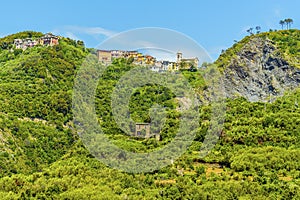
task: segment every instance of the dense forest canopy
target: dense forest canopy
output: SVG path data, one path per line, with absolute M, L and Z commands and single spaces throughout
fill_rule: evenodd
M 242 97 L 226 100 L 226 116 L 220 139 L 208 156 L 201 158 L 198 154 L 206 133 L 210 126 L 211 112 L 211 105 L 201 105 L 199 112 L 200 124 L 196 131 L 196 136 L 190 148 L 177 160 L 168 166 L 150 173 L 131 174 L 107 167 L 92 156 L 79 139 L 73 122 L 72 103 L 72 94 L 75 75 L 87 55 L 95 51 L 85 48 L 81 41 L 77 41 L 67 38 L 60 38 L 58 46 L 38 46 L 20 51 L 13 48 L 12 41 L 17 38 L 40 37 L 42 33 L 28 31 L 11 35 L 0 39 L 0 171 L 0 199 L 155 199 L 300 199 L 300 189 L 300 89 L 286 91 L 285 95 L 272 102 L 250 102 Z M 160 141 L 153 138 L 135 138 L 127 135 L 118 127 L 113 118 L 110 98 L 116 84 L 123 74 L 136 66 L 124 59 L 119 59 L 108 66 L 97 86 L 95 102 L 96 111 L 99 122 L 108 138 L 121 148 L 134 152 L 149 152 L 160 148 L 172 141 L 178 128 L 180 113 L 176 110 L 177 102 L 172 91 L 159 85 L 151 84 L 139 88 L 131 97 L 129 107 L 133 120 L 140 122 L 150 122 L 151 118 L 148 111 L 155 103 L 163 105 L 166 109 L 166 121 L 161 131 Z M 287 61 L 299 68 L 299 44 L 300 30 L 284 30 L 248 36 L 221 55 L 215 64 L 222 70 L 230 60 L 251 37 L 261 37 L 270 40 L 277 45 Z M 194 71 L 185 70 L 180 71 L 200 95 L 206 87 L 201 74 L 201 69 Z

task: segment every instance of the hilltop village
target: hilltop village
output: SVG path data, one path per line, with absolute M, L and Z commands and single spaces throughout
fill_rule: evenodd
M 37 39 L 30 38 L 22 39 L 14 39 L 14 43 L 13 43 L 15 48 L 17 49 L 21 49 L 25 50 L 25 49 L 39 45 L 46 46 L 53 46 L 59 44 L 59 37 L 54 35 L 50 33 L 48 33 Z
M 193 58 L 183 58 L 183 54 L 181 52 L 177 52 L 176 62 L 174 62 L 163 60 L 158 61 L 156 58 L 150 55 L 144 55 L 141 53 L 137 51 L 112 50 L 97 50 L 97 53 L 98 61 L 106 65 L 107 65 L 111 64 L 114 59 L 123 58 L 128 59 L 132 59 L 132 63 L 138 65 L 149 66 L 152 71 L 162 72 L 165 71 L 176 71 L 180 69 L 185 69 L 198 68 L 199 61 L 197 57 Z
M 190 69 L 198 67 L 199 61 L 197 57 L 193 58 L 184 58 L 182 52 L 177 52 L 176 61 L 174 62 L 166 60 L 158 60 L 154 57 L 150 55 L 144 55 L 137 51 L 115 50 L 97 50 L 97 55 L 98 61 L 105 65 L 111 64 L 115 59 L 122 58 L 129 59 L 133 64 L 147 66 L 153 71 L 161 72 L 168 71 L 177 71 L 180 69 Z M 53 46 L 59 44 L 59 36 L 56 36 L 51 33 L 48 33 L 39 38 L 14 39 L 13 46 L 14 44 L 15 49 L 20 49 L 25 50 L 32 47 L 40 45 L 43 46 Z

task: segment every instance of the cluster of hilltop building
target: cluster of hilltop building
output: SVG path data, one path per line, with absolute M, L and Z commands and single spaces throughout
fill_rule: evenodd
M 111 64 L 113 60 L 119 58 L 132 59 L 132 63 L 138 65 L 148 66 L 151 70 L 159 72 L 168 71 L 176 71 L 180 69 L 190 69 L 191 67 L 198 68 L 199 61 L 197 57 L 193 58 L 183 58 L 182 52 L 177 52 L 177 58 L 175 62 L 164 60 L 158 60 L 154 57 L 150 55 L 144 55 L 137 51 L 112 50 L 97 50 L 98 61 L 106 65 Z M 14 39 L 14 47 L 17 49 L 21 49 L 25 50 L 25 49 L 39 45 L 44 46 L 53 46 L 59 44 L 59 37 L 54 35 L 50 33 L 48 33 L 39 38 Z
M 198 68 L 199 61 L 197 57 L 193 58 L 183 58 L 182 54 L 181 52 L 177 52 L 177 57 L 176 62 L 169 61 L 163 60 L 158 61 L 155 57 L 148 55 L 144 55 L 141 53 L 137 51 L 112 50 L 97 50 L 97 55 L 99 62 L 100 62 L 106 65 L 111 64 L 113 60 L 119 58 L 123 58 L 127 59 L 132 58 L 133 60 L 133 64 L 148 66 L 149 66 L 151 70 L 159 72 L 166 71 L 176 71 L 180 69 L 189 69 L 192 67 Z
M 16 49 L 21 49 L 25 50 L 25 49 L 39 45 L 46 46 L 53 46 L 59 44 L 59 37 L 54 35 L 50 33 L 48 33 L 37 39 L 30 38 L 22 39 L 14 39 L 14 45 Z

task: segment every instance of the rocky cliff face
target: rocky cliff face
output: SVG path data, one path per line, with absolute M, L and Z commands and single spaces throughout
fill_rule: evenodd
M 271 40 L 265 39 L 258 37 L 253 37 L 246 43 L 236 55 L 231 58 L 229 64 L 224 71 L 224 84 L 227 97 L 232 98 L 242 96 L 246 98 L 250 101 L 270 101 L 275 100 L 277 96 L 283 95 L 285 91 L 293 89 L 300 85 L 300 69 L 291 66 L 281 55 L 279 51 Z

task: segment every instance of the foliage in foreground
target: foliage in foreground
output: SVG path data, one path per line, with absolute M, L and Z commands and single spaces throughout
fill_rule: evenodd
M 0 151 L 0 199 L 7 199 L 238 199 L 300 199 L 300 192 L 300 145 L 300 109 L 298 103 L 300 99 L 300 90 L 287 92 L 285 96 L 272 103 L 251 103 L 242 98 L 227 101 L 226 119 L 220 139 L 209 156 L 200 159 L 199 150 L 209 125 L 210 106 L 202 106 L 200 113 L 201 124 L 197 130 L 196 138 L 187 152 L 171 165 L 155 172 L 144 174 L 129 174 L 106 167 L 89 154 L 72 129 L 71 98 L 74 76 L 84 57 L 89 52 L 75 41 L 63 39 L 58 47 L 36 47 L 20 53 L 15 53 L 5 49 L 0 50 Z M 156 85 L 147 85 L 139 89 L 131 99 L 130 108 L 135 120 L 148 122 L 149 114 L 145 111 L 158 102 L 168 108 L 168 120 L 164 128 L 161 140 L 147 139 L 134 139 L 123 134 L 112 121 L 109 97 L 115 84 L 121 75 L 133 67 L 124 61 L 120 61 L 111 66 L 98 86 L 96 105 L 97 112 L 106 133 L 119 147 L 135 152 L 143 152 L 159 148 L 173 139 L 178 121 L 178 114 L 174 108 L 176 104 L 172 92 Z M 200 72 L 190 72 L 186 71 L 182 73 L 198 91 L 205 87 Z M 141 101 L 146 97 L 150 101 Z M 289 56 L 293 55 L 290 51 Z

